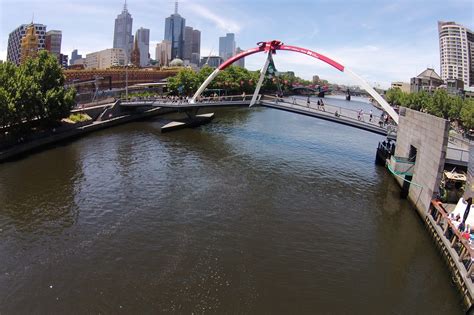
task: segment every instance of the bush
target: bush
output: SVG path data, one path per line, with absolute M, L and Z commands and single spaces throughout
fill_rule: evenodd
M 89 115 L 82 113 L 75 113 L 77 114 L 72 114 L 68 117 L 68 121 L 69 120 L 75 123 L 87 121 L 92 120 L 92 119 Z

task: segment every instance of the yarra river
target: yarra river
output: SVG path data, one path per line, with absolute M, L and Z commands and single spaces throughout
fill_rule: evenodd
M 399 188 L 385 169 L 374 164 L 375 152 L 380 136 L 334 123 L 271 109 L 258 108 L 218 109 L 214 123 L 196 128 L 161 135 L 159 119 L 137 122 L 105 130 L 0 166 L 0 313 L 134 313 L 153 312 L 204 313 L 421 314 L 461 314 L 461 302 L 445 265 L 431 241 L 420 219 L 407 201 L 399 199 Z

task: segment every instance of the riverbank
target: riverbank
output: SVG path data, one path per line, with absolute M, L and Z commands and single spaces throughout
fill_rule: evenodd
M 117 102 L 113 104 L 107 104 L 82 110 L 76 110 L 73 112 L 81 112 L 96 111 L 98 113 L 93 121 L 88 123 L 78 123 L 77 127 L 73 126 L 63 131 L 55 132 L 49 134 L 43 137 L 26 142 L 16 144 L 9 148 L 0 151 L 0 163 L 12 160 L 48 146 L 61 142 L 80 137 L 89 133 L 129 122 L 151 117 L 172 112 L 173 110 L 161 108 L 157 108 L 147 109 L 139 112 L 123 113 L 118 109 L 119 105 Z

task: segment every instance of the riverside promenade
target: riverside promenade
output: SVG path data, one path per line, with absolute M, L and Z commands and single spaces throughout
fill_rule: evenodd
M 67 140 L 73 139 L 87 134 L 96 131 L 133 121 L 152 117 L 170 112 L 170 109 L 156 108 L 151 108 L 133 112 L 121 112 L 119 105 L 120 101 L 117 102 L 73 110 L 72 113 L 90 113 L 94 118 L 92 120 L 72 125 L 65 128 L 59 128 L 44 135 L 18 144 L 13 145 L 0 151 L 0 163 L 7 161 L 45 147 Z

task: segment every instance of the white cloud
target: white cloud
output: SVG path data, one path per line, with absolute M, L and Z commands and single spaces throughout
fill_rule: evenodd
M 201 17 L 211 21 L 222 31 L 229 32 L 237 33 L 243 28 L 240 24 L 226 17 L 219 16 L 205 7 L 194 3 L 188 3 L 187 5 L 188 9 Z

